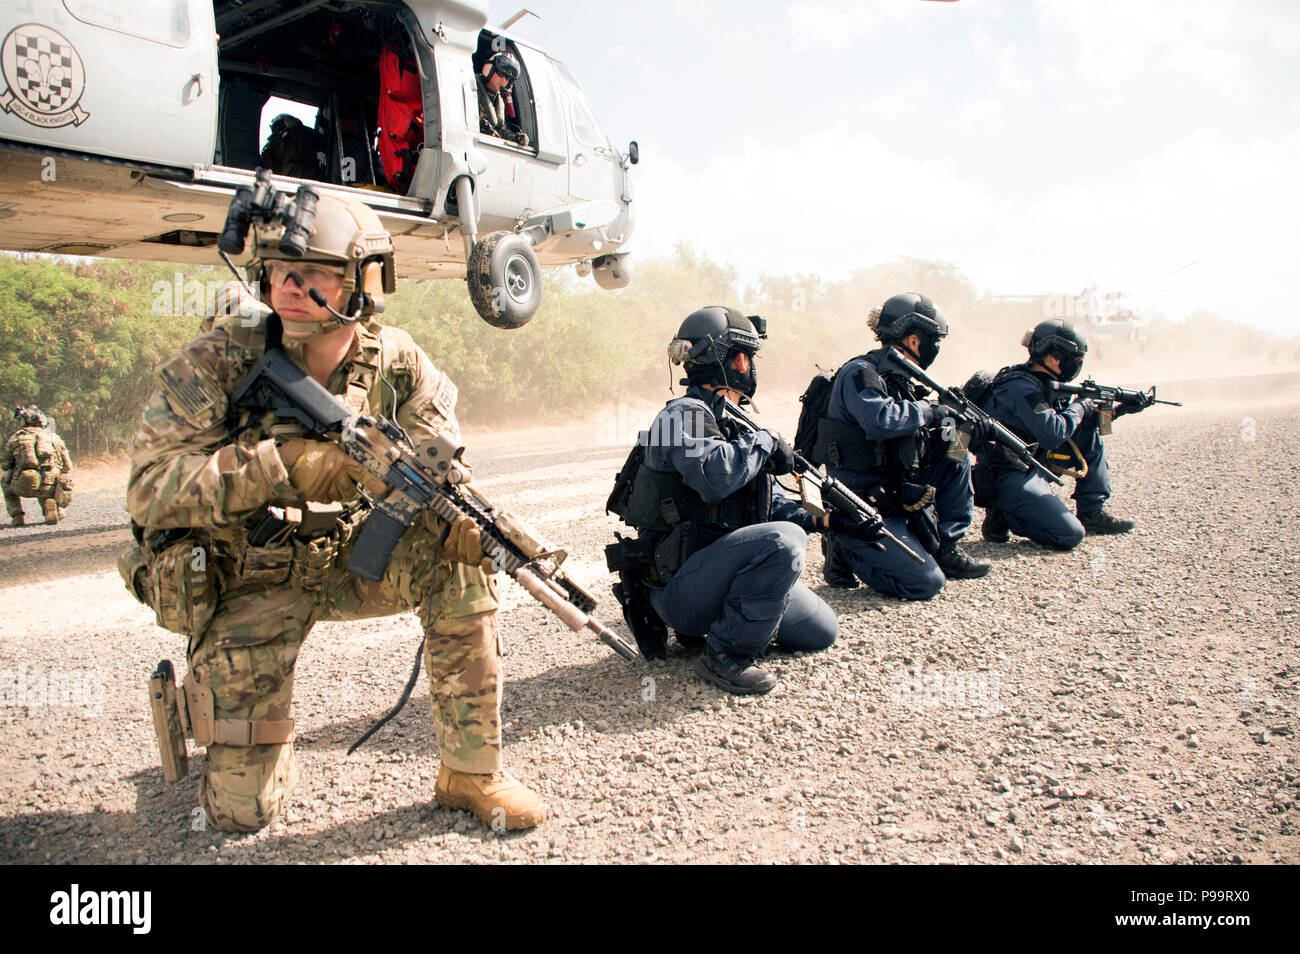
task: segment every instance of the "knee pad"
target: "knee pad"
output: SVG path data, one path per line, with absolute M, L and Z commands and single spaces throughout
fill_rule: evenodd
M 208 748 L 199 787 L 199 801 L 213 826 L 223 831 L 242 832 L 257 831 L 267 826 L 281 813 L 296 783 L 297 770 L 292 743 L 252 746 L 213 745 Z

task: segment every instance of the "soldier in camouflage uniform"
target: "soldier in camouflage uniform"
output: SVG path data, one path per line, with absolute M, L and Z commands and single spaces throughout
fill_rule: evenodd
M 504 139 L 525 147 L 529 147 L 529 138 L 520 128 L 517 119 L 508 114 L 504 91 L 510 88 L 519 75 L 519 64 L 512 55 L 499 51 L 484 65 L 482 72 L 477 78 L 480 126 L 481 133 Z
M 8 439 L 0 456 L 0 482 L 6 509 L 13 526 L 21 526 L 25 522 L 21 497 L 35 498 L 40 504 L 46 524 L 57 524 L 72 499 L 72 465 L 66 445 L 48 425 L 47 419 L 35 405 L 15 408 L 14 415 L 20 426 Z
M 291 425 L 231 407 L 230 396 L 249 368 L 276 339 L 294 361 L 354 410 L 389 416 L 406 428 L 416 449 L 445 429 L 456 429 L 454 386 L 404 331 L 381 326 L 373 316 L 394 284 L 391 238 L 371 211 L 359 203 L 322 195 L 306 255 L 296 260 L 282 257 L 275 228 L 256 228 L 261 281 L 274 313 L 269 316 L 222 315 L 163 368 L 135 440 L 127 500 L 141 546 L 123 558 L 122 573 L 135 593 L 154 608 L 161 624 L 188 636 L 184 699 L 193 738 L 207 749 L 198 799 L 215 825 L 224 830 L 260 830 L 282 810 L 294 784 L 293 723 L 290 714 L 294 666 L 301 643 L 316 622 L 417 612 L 425 632 L 424 656 L 441 764 L 434 795 L 442 806 L 472 811 L 495 828 L 530 828 L 545 819 L 546 807 L 534 793 L 502 769 L 499 706 L 502 681 L 495 581 L 471 520 L 447 528 L 430 513 L 403 536 L 382 581 L 370 582 L 346 571 L 349 547 L 368 511 L 359 506 L 358 482 L 376 491 L 375 480 L 335 444 L 307 439 Z M 257 532 L 273 504 L 303 518 L 266 540 Z M 307 296 L 315 288 L 338 312 L 364 314 L 359 323 L 346 323 Z

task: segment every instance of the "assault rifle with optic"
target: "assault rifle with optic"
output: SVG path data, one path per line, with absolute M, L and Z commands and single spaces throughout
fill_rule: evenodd
M 1051 391 L 1062 393 L 1113 405 L 1124 413 L 1135 413 L 1155 404 L 1182 406 L 1182 402 L 1176 402 L 1156 398 L 1156 387 L 1152 386 L 1148 391 L 1133 390 L 1100 385 L 1090 378 L 1077 384 L 1051 381 L 1048 386 Z
M 449 525 L 462 516 L 473 519 L 481 534 L 484 554 L 573 631 L 589 630 L 628 661 L 639 657 L 637 649 L 590 615 L 597 600 L 559 569 L 568 553 L 545 542 L 513 514 L 494 506 L 470 485 L 471 471 L 462 461 L 463 445 L 446 431 L 416 451 L 403 427 L 381 416 L 353 415 L 346 405 L 296 365 L 278 348 L 269 348 L 231 396 L 235 407 L 274 412 L 278 418 L 295 420 L 313 434 L 336 443 L 388 487 L 384 494 L 370 501 L 372 508 L 352 546 L 347 568 L 368 580 L 381 580 L 399 539 L 422 512 L 431 511 Z
M 822 473 L 817 467 L 796 452 L 793 452 L 793 471 L 802 483 L 804 508 L 818 518 L 827 512 L 827 508 L 847 514 L 856 514 L 862 520 L 881 520 L 879 513 L 868 503 L 859 497 L 843 483 Z M 927 560 L 886 528 L 882 526 L 882 537 L 896 546 L 917 565 L 924 565 Z M 726 410 L 741 426 L 752 433 L 764 429 L 730 400 L 726 400 Z
M 1102 406 L 1097 408 L 1098 422 L 1098 433 L 1104 436 L 1112 432 L 1111 426 L 1114 418 L 1126 414 L 1137 413 L 1155 404 L 1182 406 L 1181 402 L 1176 402 L 1157 399 L 1155 385 L 1147 391 L 1134 390 L 1100 385 L 1090 378 L 1077 384 L 1054 381 L 1048 383 L 1049 390 L 1055 393 L 1071 395 L 1087 400 L 1091 400 Z
M 952 415 L 968 424 L 982 427 L 991 442 L 1001 445 L 1022 464 L 1024 470 L 1033 470 L 1045 479 L 1062 486 L 1064 481 L 1056 474 L 1043 465 L 1035 456 L 1036 445 L 1026 444 L 1007 428 L 974 403 L 958 388 L 949 389 L 944 387 L 913 362 L 893 348 L 887 350 L 886 359 L 914 379 L 934 391 L 942 404 Z

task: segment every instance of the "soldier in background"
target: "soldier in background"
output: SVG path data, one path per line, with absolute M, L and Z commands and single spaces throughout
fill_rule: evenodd
M 881 552 L 854 540 L 832 537 L 825 546 L 824 577 L 829 585 L 852 589 L 860 579 L 878 592 L 908 600 L 926 600 L 937 594 L 949 579 L 976 579 L 988 573 L 991 564 L 971 559 L 957 547 L 971 521 L 974 506 L 968 455 L 958 461 L 949 457 L 939 423 L 943 415 L 928 397 L 930 392 L 884 361 L 889 349 L 897 349 L 924 369 L 932 364 L 949 329 L 948 320 L 928 297 L 911 292 L 892 296 L 870 314 L 869 324 L 882 347 L 847 361 L 837 372 L 814 454 L 827 463 L 828 473 L 848 485 L 880 510 L 889 528 L 915 551 L 929 554 L 920 567 L 906 558 L 896 547 Z
M 1002 369 L 996 376 L 983 409 L 1027 443 L 1036 443 L 1043 453 L 1055 452 L 1072 462 L 1057 472 L 1075 477 L 1075 513 L 1053 493 L 1051 485 L 1038 474 L 1022 470 L 994 444 L 980 451 L 975 480 L 986 515 L 981 531 L 986 541 L 1007 542 L 1012 532 L 1058 550 L 1071 550 L 1088 535 L 1124 534 L 1134 528 L 1133 520 L 1114 517 L 1103 508 L 1113 491 L 1098 425 L 1097 403 L 1089 399 L 1074 400 L 1049 390 L 1051 381 L 1069 382 L 1079 374 L 1088 346 L 1084 335 L 1069 322 L 1049 318 L 1025 334 L 1021 344 L 1029 351 L 1029 361 Z
M 670 359 L 685 368 L 687 392 L 661 410 L 645 440 L 643 458 L 617 510 L 640 533 L 636 542 L 625 542 L 626 563 L 645 562 L 642 580 L 632 580 L 632 568 L 621 571 L 624 595 L 635 597 L 640 583 L 647 606 L 633 607 L 625 600 L 625 616 L 646 657 L 664 656 L 663 644 L 648 646 L 646 632 L 673 630 L 680 636 L 705 638 L 694 669 L 701 678 L 733 694 L 763 694 L 777 686 L 777 678 L 756 663 L 771 644 L 789 651 L 815 652 L 831 646 L 838 634 L 838 620 L 826 603 L 799 581 L 809 534 L 829 527 L 867 542 L 880 536 L 880 524 L 856 521 L 838 513 L 817 519 L 778 489 L 774 478 L 792 472 L 793 452 L 787 441 L 768 431 L 743 433 L 727 415 L 726 400 L 737 405 L 752 398 L 756 389 L 755 358 L 767 325 L 728 308 L 711 305 L 687 316 L 669 347 Z
M 0 482 L 7 512 L 13 526 L 22 526 L 25 521 L 21 498 L 35 498 L 40 504 L 46 524 L 57 524 L 72 499 L 72 465 L 66 445 L 54 431 L 38 407 L 32 405 L 13 409 L 19 427 L 6 441 L 0 460 Z
M 335 443 L 311 439 L 291 424 L 231 405 L 231 394 L 268 347 L 276 346 L 356 413 L 382 414 L 407 429 L 417 450 L 445 430 L 456 431 L 456 388 L 405 331 L 381 326 L 375 318 L 395 284 L 392 240 L 374 213 L 359 202 L 322 194 L 304 255 L 290 258 L 278 245 L 284 227 L 255 225 L 258 272 L 274 313 L 254 319 L 224 314 L 163 367 L 135 439 L 126 501 L 138 544 L 118 564 L 131 592 L 154 609 L 161 626 L 186 635 L 188 670 L 182 688 L 194 740 L 207 748 L 198 799 L 216 828 L 246 832 L 267 826 L 284 808 L 296 778 L 291 710 L 294 669 L 300 646 L 316 622 L 416 612 L 421 620 L 440 764 L 434 795 L 442 806 L 469 811 L 496 829 L 528 829 L 547 817 L 544 803 L 502 767 L 499 706 L 502 682 L 496 586 L 471 519 L 448 526 L 427 512 L 401 538 L 382 581 L 370 582 L 346 570 L 351 545 L 371 511 L 361 504 L 358 485 L 384 489 Z

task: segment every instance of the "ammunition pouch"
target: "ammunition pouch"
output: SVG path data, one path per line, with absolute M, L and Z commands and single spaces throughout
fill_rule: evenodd
M 639 530 L 664 533 L 669 533 L 680 523 L 688 521 L 722 533 L 769 520 L 771 507 L 771 479 L 762 473 L 738 491 L 718 501 L 707 503 L 675 472 L 656 471 L 643 464 L 639 467 L 627 497 L 623 517 L 625 522 Z
M 15 470 L 9 485 L 10 491 L 18 496 L 27 497 L 32 497 L 40 492 L 42 484 L 42 472 L 37 469 L 31 469 Z
M 675 526 L 669 534 L 661 539 L 655 547 L 653 556 L 655 577 L 665 585 L 681 566 L 700 546 L 700 536 L 696 524 L 691 521 L 682 521 Z
M 59 507 L 66 507 L 71 503 L 73 496 L 73 483 L 71 475 L 64 473 L 55 478 L 53 498 Z
M 337 505 L 319 506 L 309 505 L 305 510 L 268 508 L 255 523 L 236 539 L 232 551 L 235 578 L 240 584 L 277 585 L 289 580 L 293 586 L 306 591 L 318 591 L 343 564 L 343 554 L 360 521 L 360 510 L 343 508 Z
M 861 428 L 856 425 L 821 418 L 818 422 L 816 439 L 813 450 L 814 458 L 823 462 L 829 468 L 843 469 L 867 472 L 879 471 L 885 464 L 884 448 L 881 442 L 868 442 Z
M 256 745 L 289 743 L 294 739 L 294 720 L 251 720 L 215 719 L 213 692 L 210 688 L 197 682 L 190 671 L 183 680 L 184 714 L 191 736 L 197 745 L 204 747 L 216 744 L 246 747 Z
M 137 542 L 119 557 L 118 568 L 125 585 L 135 598 L 154 610 L 158 625 L 173 632 L 196 638 L 206 627 L 215 613 L 223 582 L 222 575 L 209 548 L 199 538 L 184 531 L 165 530 L 152 541 L 145 541 L 141 529 L 133 524 Z

